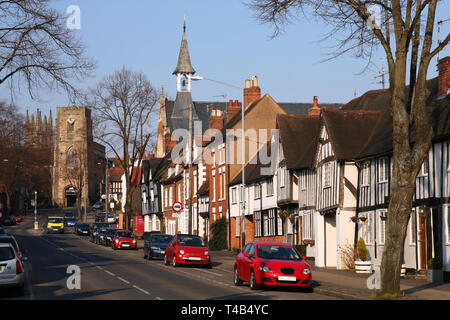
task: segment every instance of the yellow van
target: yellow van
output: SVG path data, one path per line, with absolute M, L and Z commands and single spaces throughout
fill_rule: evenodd
M 48 217 L 47 228 L 47 233 L 54 232 L 64 233 L 64 218 L 62 217 Z

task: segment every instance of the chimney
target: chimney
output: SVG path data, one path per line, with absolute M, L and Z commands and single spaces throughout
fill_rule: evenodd
M 223 115 L 221 110 L 216 108 L 217 109 L 213 109 L 210 116 L 208 120 L 209 128 L 210 129 L 214 128 L 215 129 L 221 130 L 223 128 L 223 124 L 224 120 Z
M 244 93 L 244 108 L 245 108 L 250 104 L 255 101 L 259 100 L 261 97 L 261 90 L 259 86 L 258 85 L 258 80 L 256 76 L 252 76 L 252 80 L 246 80 L 245 84 Z
M 241 111 L 238 100 L 235 100 L 233 105 L 233 101 L 231 100 L 229 100 L 229 104 L 227 108 L 227 119 L 226 121 L 228 122 L 237 114 Z
M 440 60 L 439 59 L 438 66 L 439 75 L 438 78 L 438 96 L 445 95 L 449 93 L 450 83 L 450 56 L 448 56 L 444 58 Z
M 313 107 L 310 109 L 309 110 L 308 115 L 311 116 L 319 116 L 320 114 L 320 109 L 318 105 L 318 100 L 317 96 L 314 96 L 313 99 Z

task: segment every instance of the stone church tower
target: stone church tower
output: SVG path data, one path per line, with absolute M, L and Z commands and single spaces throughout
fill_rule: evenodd
M 88 107 L 57 107 L 56 126 L 53 159 L 52 182 L 52 194 L 53 202 L 61 207 L 71 207 L 76 206 L 79 199 L 81 206 L 84 206 L 84 200 L 86 195 L 88 206 L 100 200 L 101 192 L 100 187 L 102 179 L 104 179 L 105 165 L 105 147 L 93 141 L 91 111 Z
M 50 109 L 49 119 L 45 114 L 43 119 L 42 116 L 41 111 L 37 108 L 36 117 L 33 113 L 30 118 L 28 111 L 28 109 L 26 113 L 25 132 L 25 142 L 27 147 L 46 149 L 51 150 L 53 143 L 53 126 L 52 113 Z

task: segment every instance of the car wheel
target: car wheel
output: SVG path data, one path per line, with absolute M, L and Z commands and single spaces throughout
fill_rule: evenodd
M 165 265 L 169 265 L 169 263 L 167 259 L 167 255 L 165 253 L 164 259 L 164 263 Z
M 256 278 L 253 270 L 251 270 L 250 279 L 250 288 L 251 290 L 255 290 L 259 289 L 259 287 L 256 282 Z
M 234 272 L 234 285 L 237 286 L 241 286 L 242 284 L 242 280 L 240 280 L 238 273 L 237 267 L 235 267 Z
M 176 260 L 176 258 L 177 257 L 173 256 L 172 261 L 172 266 L 174 267 L 178 267 L 179 265 Z
M 211 263 L 208 264 L 204 266 L 208 269 L 211 269 L 212 267 Z

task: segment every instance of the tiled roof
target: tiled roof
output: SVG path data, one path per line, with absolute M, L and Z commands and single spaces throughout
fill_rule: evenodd
M 320 117 L 316 116 L 296 115 L 277 115 L 277 127 L 280 133 L 280 140 L 287 168 L 292 169 L 308 168 L 312 167 L 312 163 L 316 148 L 319 135 L 320 123 Z

